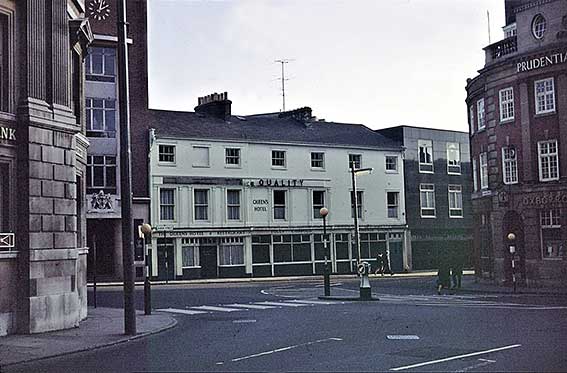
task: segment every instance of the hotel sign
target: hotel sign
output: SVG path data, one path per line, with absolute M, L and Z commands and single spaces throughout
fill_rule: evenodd
M 15 136 L 16 130 L 13 128 L 6 127 L 2 126 L 0 126 L 0 138 L 1 140 L 5 140 L 16 141 L 16 137 Z
M 560 64 L 567 62 L 567 51 L 563 52 L 560 52 L 549 54 L 545 56 L 533 58 L 523 61 L 517 63 L 517 73 L 530 71 L 549 66 Z
M 259 179 L 248 182 L 250 187 L 303 187 L 304 179 Z

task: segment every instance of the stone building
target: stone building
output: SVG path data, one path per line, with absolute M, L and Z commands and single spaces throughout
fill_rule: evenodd
M 467 106 L 469 117 L 473 180 L 474 244 L 477 274 L 500 283 L 512 281 L 512 258 L 520 282 L 530 285 L 565 285 L 567 278 L 567 31 L 567 0 L 514 1 L 505 0 L 505 14 L 504 39 L 485 47 L 485 65 L 474 79 L 467 79 Z
M 86 174 L 86 152 L 88 141 L 84 134 L 83 75 L 83 60 L 92 37 L 88 21 L 84 17 L 83 1 L 69 0 L 48 1 L 38 0 L 0 0 L 0 335 L 15 333 L 34 333 L 77 326 L 87 313 L 86 274 L 86 224 L 83 204 Z

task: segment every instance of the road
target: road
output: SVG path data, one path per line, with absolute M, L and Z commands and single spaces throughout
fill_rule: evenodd
M 373 293 L 380 300 L 371 302 L 329 301 L 317 299 L 324 292 L 319 282 L 307 281 L 159 286 L 153 289 L 153 308 L 173 313 L 178 321 L 178 326 L 166 332 L 120 345 L 19 366 L 10 371 L 64 372 L 113 371 L 443 371 L 566 371 L 567 365 L 567 297 L 546 295 L 465 293 L 436 295 L 432 278 L 394 278 L 372 279 Z M 120 288 L 106 288 L 98 291 L 98 306 L 121 307 L 122 295 Z M 332 295 L 357 295 L 359 283 L 355 280 L 333 281 Z M 143 309 L 141 291 L 137 296 L 138 308 Z

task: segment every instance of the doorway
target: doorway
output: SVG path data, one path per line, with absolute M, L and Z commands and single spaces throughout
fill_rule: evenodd
M 200 252 L 201 278 L 218 278 L 218 269 L 217 256 L 218 244 L 215 239 L 201 239 Z
M 158 269 L 157 280 L 171 280 L 175 279 L 174 247 L 172 239 L 167 238 L 163 239 L 157 239 L 157 251 Z

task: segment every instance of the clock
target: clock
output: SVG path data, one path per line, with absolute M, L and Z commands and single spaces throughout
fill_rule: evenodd
M 103 20 L 107 18 L 110 14 L 110 6 L 107 2 L 106 0 L 91 0 L 89 3 L 88 8 L 90 15 L 91 16 L 96 20 Z

